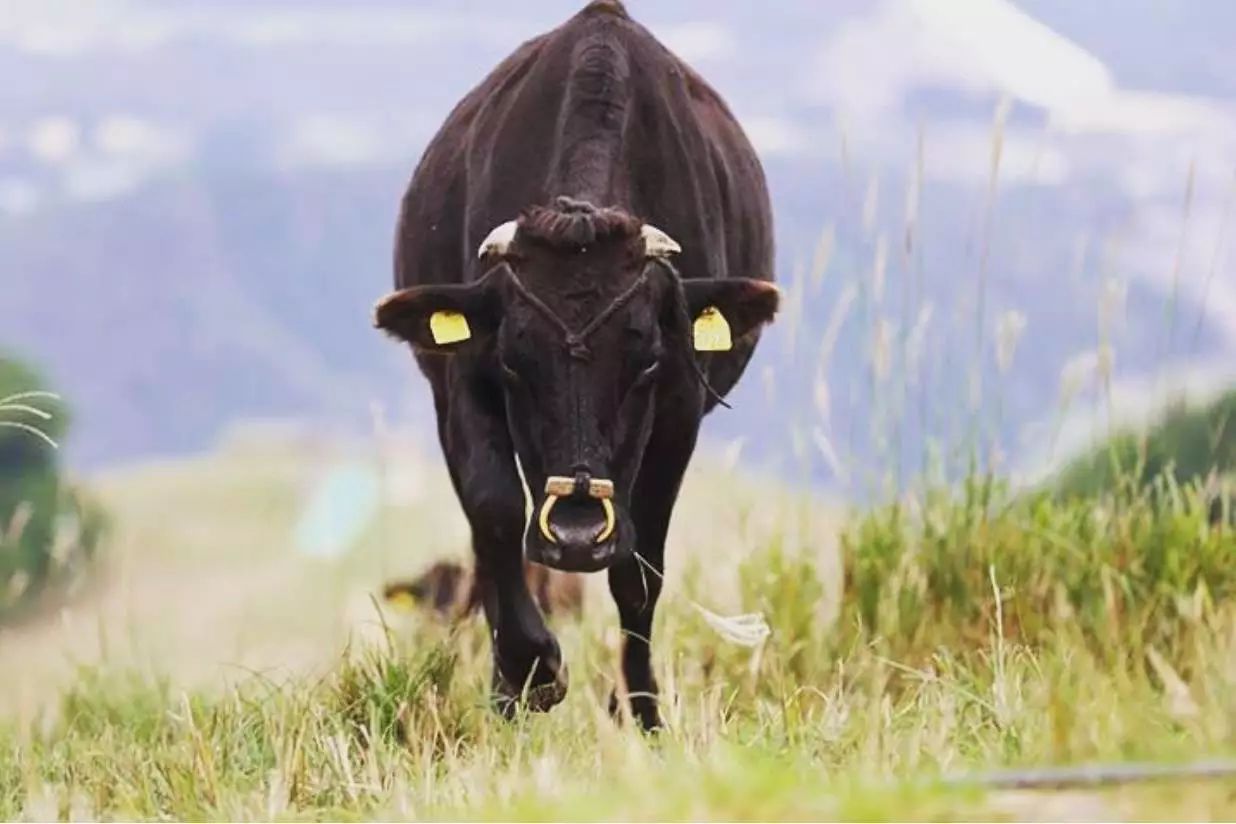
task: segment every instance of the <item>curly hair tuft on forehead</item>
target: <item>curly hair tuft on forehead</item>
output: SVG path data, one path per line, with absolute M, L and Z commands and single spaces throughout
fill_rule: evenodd
M 552 246 L 570 248 L 583 246 L 607 239 L 619 240 L 632 238 L 640 233 L 643 222 L 620 208 L 606 207 L 597 207 L 588 202 L 567 197 L 558 197 L 552 207 L 540 206 L 531 207 L 522 213 L 518 221 L 519 231 L 523 236 Z

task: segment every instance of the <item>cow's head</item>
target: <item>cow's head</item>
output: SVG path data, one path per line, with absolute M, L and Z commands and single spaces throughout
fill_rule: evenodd
M 528 558 L 551 567 L 575 571 L 597 571 L 634 551 L 635 531 L 630 511 L 631 496 L 658 413 L 697 425 L 704 399 L 695 352 L 723 350 L 770 319 L 777 309 L 778 293 L 770 283 L 751 278 L 697 279 L 680 277 L 670 262 L 680 246 L 665 233 L 621 211 L 560 199 L 555 209 L 538 208 L 492 230 L 480 246 L 479 257 L 489 268 L 483 277 L 470 284 L 418 286 L 393 293 L 378 304 L 374 324 L 422 351 L 468 356 L 467 378 L 501 388 L 511 435 L 534 508 L 524 539 Z

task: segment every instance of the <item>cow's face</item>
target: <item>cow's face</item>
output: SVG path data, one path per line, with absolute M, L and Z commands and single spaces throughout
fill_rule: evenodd
M 482 248 L 482 257 L 495 264 L 485 277 L 473 284 L 416 287 L 395 293 L 378 305 L 376 325 L 424 350 L 468 356 L 468 379 L 501 388 L 508 426 L 533 505 L 524 541 L 528 559 L 566 571 L 597 571 L 634 552 L 636 536 L 629 503 L 657 415 L 698 423 L 704 394 L 692 362 L 697 348 L 723 349 L 726 340 L 739 338 L 771 318 L 777 304 L 777 290 L 765 281 L 744 279 L 681 279 L 667 263 L 678 245 L 651 227 L 633 235 L 599 239 L 587 244 L 545 243 L 521 236 L 513 224 L 496 229 Z

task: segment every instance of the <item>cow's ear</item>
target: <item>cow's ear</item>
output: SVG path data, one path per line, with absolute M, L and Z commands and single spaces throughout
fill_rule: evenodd
M 726 278 L 722 279 L 686 279 L 682 281 L 689 315 L 693 323 L 693 340 L 697 351 L 728 351 L 734 342 L 773 319 L 779 305 L 779 290 L 771 283 L 763 280 L 743 278 Z
M 416 286 L 391 293 L 378 302 L 374 310 L 374 326 L 396 338 L 410 343 L 419 351 L 449 353 L 458 352 L 493 333 L 501 319 L 501 300 L 497 273 L 492 271 L 482 279 L 470 284 L 440 284 Z

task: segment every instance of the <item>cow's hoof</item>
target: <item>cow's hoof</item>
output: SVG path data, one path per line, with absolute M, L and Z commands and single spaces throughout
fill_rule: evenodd
M 561 677 L 553 682 L 530 688 L 526 693 L 525 702 L 529 709 L 536 712 L 546 712 L 563 700 L 567 693 L 567 683 L 564 669 Z
M 541 683 L 527 683 L 517 686 L 513 685 L 495 666 L 493 682 L 493 699 L 496 710 L 506 719 L 511 720 L 521 706 L 533 712 L 547 712 L 564 699 L 568 689 L 568 673 L 565 664 L 559 664 L 554 670 L 552 679 Z M 542 670 L 539 666 L 537 674 Z
M 664 728 L 660 718 L 657 699 L 647 695 L 637 695 L 630 699 L 630 710 L 643 732 L 655 733 Z M 622 710 L 622 701 L 616 689 L 610 693 L 608 710 L 612 718 L 621 723 L 625 719 Z

